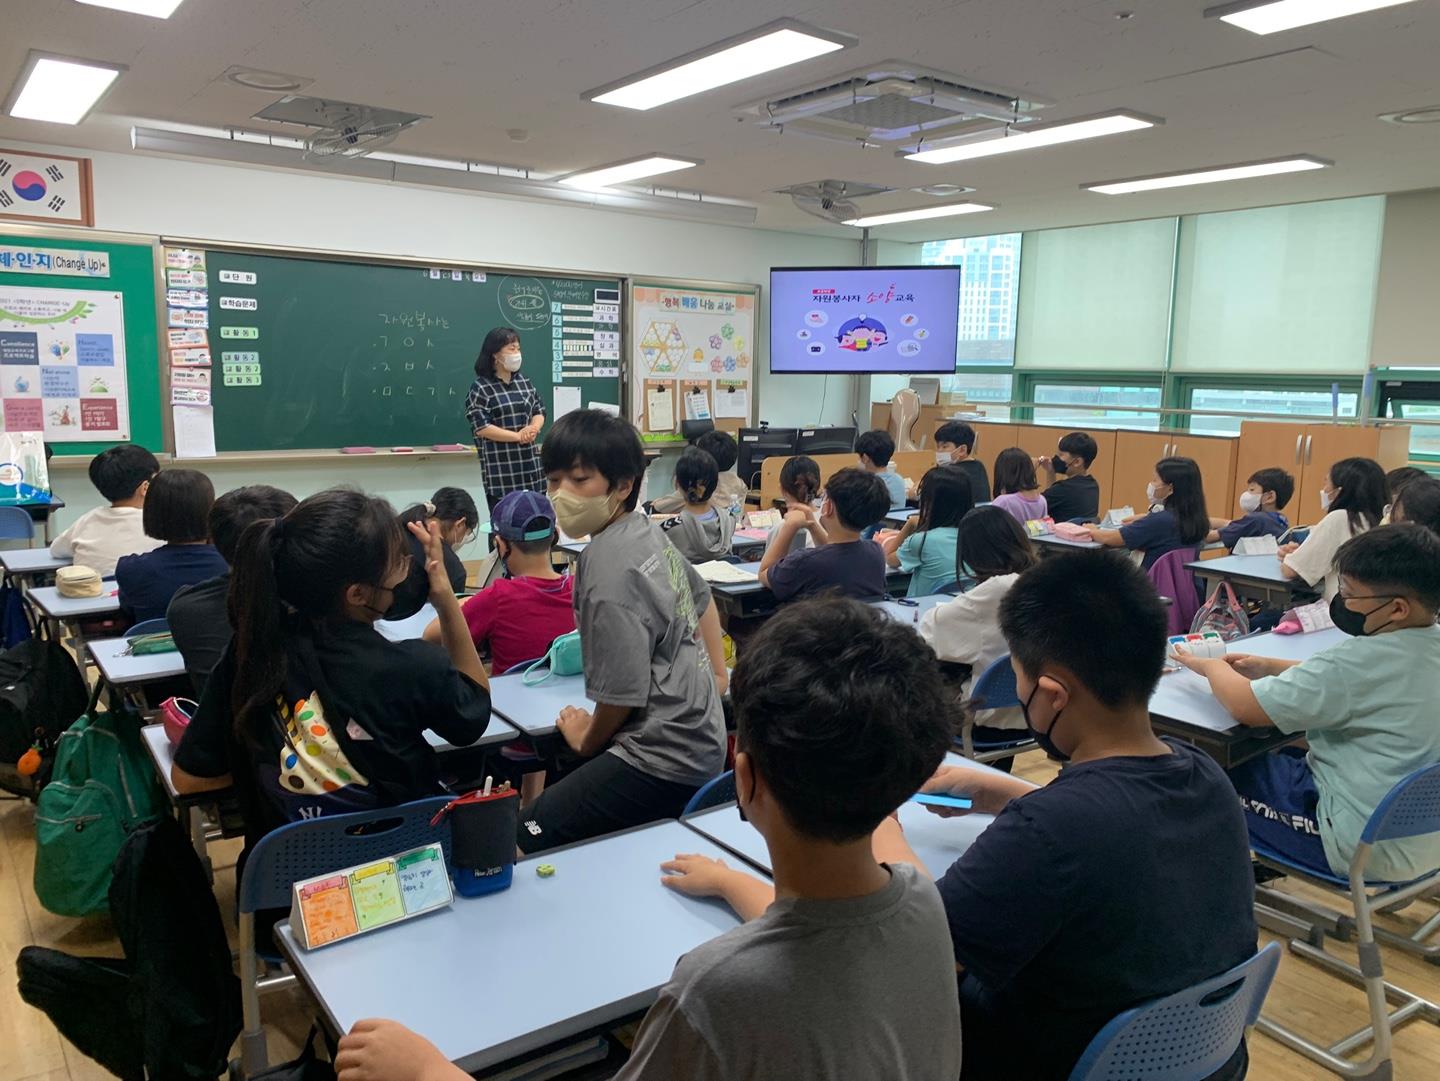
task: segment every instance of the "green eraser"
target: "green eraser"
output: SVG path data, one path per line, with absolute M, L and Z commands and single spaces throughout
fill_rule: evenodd
M 554 876 L 556 869 L 552 864 L 541 864 L 536 867 L 536 872 L 539 877 L 546 878 Z

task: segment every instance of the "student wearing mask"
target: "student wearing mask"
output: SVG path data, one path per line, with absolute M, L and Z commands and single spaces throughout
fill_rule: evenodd
M 544 489 L 539 457 L 535 444 L 544 423 L 544 405 L 533 383 L 521 371 L 523 358 L 518 333 L 507 327 L 496 327 L 487 334 L 475 364 L 475 379 L 466 398 L 465 413 L 480 455 L 485 498 L 491 511 L 509 491 Z
M 1147 485 L 1146 497 L 1153 510 L 1118 529 L 1106 529 L 1093 524 L 1086 527 L 1094 540 L 1108 547 L 1122 547 L 1143 553 L 1142 568 L 1148 570 L 1163 555 L 1183 548 L 1198 548 L 1210 531 L 1211 524 L 1207 514 L 1201 474 L 1197 462 L 1187 457 L 1167 457 L 1156 462 L 1154 479 Z
M 1083 432 L 1072 432 L 1060 438 L 1055 455 L 1039 457 L 1038 464 L 1045 471 L 1048 485 L 1043 493 L 1050 515 L 1056 522 L 1096 518 L 1099 513 L 1099 483 L 1088 473 L 1098 454 L 1098 446 L 1094 438 Z
M 1312 587 L 1323 588 L 1324 599 L 1331 600 L 1340 587 L 1335 562 L 1338 550 L 1347 541 L 1379 525 L 1383 515 L 1387 493 L 1384 474 L 1379 465 L 1371 459 L 1355 457 L 1340 460 L 1333 465 L 1319 494 L 1320 504 L 1326 516 L 1310 530 L 1304 542 L 1281 545 L 1278 553 L 1283 577 L 1302 580 Z
M 429 501 L 410 507 L 398 517 L 411 556 L 410 571 L 405 582 L 396 590 L 395 601 L 385 617 L 389 620 L 402 620 L 414 615 L 424 606 L 429 591 L 428 576 L 425 570 L 422 542 L 407 529 L 410 523 L 423 525 L 436 522 L 441 540 L 445 570 L 453 591 L 458 595 L 464 591 L 467 579 L 466 568 L 455 550 L 474 539 L 478 525 L 478 508 L 469 493 L 458 487 L 444 487 L 437 490 Z
M 974 457 L 978 438 L 974 427 L 964 421 L 949 421 L 940 426 L 935 435 L 936 464 L 941 466 L 953 464 L 962 469 L 970 483 L 971 491 L 978 499 L 990 491 L 989 477 L 983 462 Z
M 1211 519 L 1212 530 L 1206 541 L 1219 541 L 1232 550 L 1240 539 L 1248 537 L 1282 536 L 1290 529 L 1290 523 L 1282 511 L 1289 501 L 1294 492 L 1294 477 L 1286 471 L 1277 467 L 1256 470 L 1248 479 L 1246 489 L 1239 494 L 1238 501 L 1242 516 L 1234 520 Z

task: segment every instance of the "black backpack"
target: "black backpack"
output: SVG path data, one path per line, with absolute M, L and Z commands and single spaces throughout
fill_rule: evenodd
M 59 1032 L 84 1053 L 124 1080 L 196 1081 L 226 1074 L 228 1050 L 241 1029 L 240 993 L 219 909 L 195 850 L 176 820 L 167 817 L 130 835 L 115 862 L 109 896 L 111 913 L 126 959 L 80 958 L 42 947 L 22 948 L 18 960 L 20 997 L 49 1016 Z
M 84 681 L 72 656 L 59 642 L 42 638 L 32 638 L 0 653 L 0 788 L 34 799 L 47 779 L 57 737 L 78 717 L 87 711 L 88 699 Z M 15 766 L 31 746 L 39 748 L 41 768 L 29 776 L 20 775 Z

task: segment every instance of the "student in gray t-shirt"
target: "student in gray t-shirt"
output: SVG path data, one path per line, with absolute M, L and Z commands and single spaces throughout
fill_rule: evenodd
M 665 886 L 689 896 L 723 896 L 747 922 L 682 957 L 639 1030 L 630 1060 L 615 1081 L 734 1081 L 739 1078 L 809 1081 L 956 1081 L 961 1063 L 959 1001 L 946 917 L 935 887 L 909 866 L 876 863 L 870 837 L 882 820 L 934 773 L 951 741 L 946 702 L 934 654 L 918 648 L 912 631 L 859 602 L 831 598 L 794 605 L 772 618 L 752 641 L 735 673 L 733 696 L 740 733 L 735 775 L 740 807 L 768 844 L 774 885 L 700 856 L 682 855 L 663 865 Z M 339 1042 L 338 1081 L 465 1081 L 429 1042 L 392 1021 L 362 1021 Z

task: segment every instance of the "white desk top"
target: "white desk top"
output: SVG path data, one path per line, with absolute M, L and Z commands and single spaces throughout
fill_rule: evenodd
M 184 675 L 186 670 L 182 656 L 177 650 L 141 656 L 131 656 L 124 653 L 129 641 L 123 637 L 90 641 L 86 645 L 105 679 L 113 686 L 126 686 Z
M 15 574 L 38 574 L 50 572 L 72 564 L 71 557 L 57 557 L 51 556 L 47 547 L 0 550 L 0 564 L 8 571 Z
M 987 814 L 975 814 L 943 819 L 919 804 L 908 802 L 901 806 L 899 816 L 907 841 L 936 879 L 963 854 L 995 817 Z M 763 838 L 753 825 L 741 820 L 735 804 L 730 804 L 697 813 L 683 820 L 690 828 L 741 856 L 768 875 L 770 866 L 768 852 Z M 947 753 L 945 765 L 964 766 L 982 771 L 999 772 L 989 766 L 971 762 L 954 753 Z
M 436 618 L 437 612 L 433 605 L 427 602 L 416 614 L 404 620 L 393 621 L 379 620 L 374 625 L 376 630 L 384 637 L 391 641 L 402 641 L 419 639 L 430 622 Z
M 685 851 L 724 859 L 729 853 L 672 820 L 521 860 L 515 867 L 512 888 L 480 898 L 456 897 L 453 906 L 377 932 L 310 951 L 297 947 L 286 922 L 276 932 L 298 978 L 313 991 L 332 1029 L 344 1033 L 360 1018 L 387 1017 L 408 1026 L 427 1038 L 464 1071 L 473 1072 L 649 1007 L 680 956 L 740 923 L 723 901 L 688 898 L 661 885 L 659 864 Z M 543 862 L 556 868 L 554 877 L 539 879 L 534 869 Z
M 118 588 L 112 580 L 106 580 L 101 582 L 102 592 L 98 597 L 80 598 L 69 598 L 60 596 L 57 587 L 51 586 L 37 588 L 29 591 L 27 595 L 46 617 L 64 620 L 96 615 L 105 615 L 119 611 Z
M 769 590 L 755 579 L 742 582 L 722 582 L 710 583 L 711 592 L 729 596 L 736 596 Z M 886 584 L 908 583 L 911 573 L 886 566 Z M 738 564 L 737 569 L 746 571 L 753 575 L 758 573 L 760 561 L 751 561 Z
M 1153 716 L 1218 732 L 1230 732 L 1241 727 L 1213 696 L 1208 681 L 1186 669 L 1164 674 L 1150 701 L 1150 711 Z M 1260 634 L 1228 643 L 1228 651 L 1292 660 L 1302 660 L 1345 639 L 1344 633 L 1334 628 L 1316 632 L 1293 635 Z
M 1208 560 L 1197 560 L 1186 564 L 1186 568 L 1208 577 L 1228 577 L 1290 588 L 1299 587 L 1309 588 L 1300 578 L 1286 578 L 1281 571 L 1281 560 L 1274 554 L 1255 555 L 1231 555 Z
M 583 675 L 555 676 L 529 687 L 523 684 L 523 672 L 518 672 L 491 679 L 491 702 L 493 712 L 531 738 L 554 734 L 556 720 L 562 707 L 573 705 L 593 712 L 596 704 L 585 695 Z
M 882 520 L 882 523 L 900 526 L 919 513 L 918 508 L 901 507 L 890 510 Z
M 1105 547 L 1098 542 L 1092 540 L 1082 541 L 1076 541 L 1068 540 L 1053 534 L 1043 534 L 1031 538 L 1034 543 L 1059 548 L 1075 548 L 1087 550 L 1099 549 Z
M 902 604 L 897 601 L 879 601 L 870 603 L 898 622 L 918 625 L 920 618 L 931 609 L 954 598 L 949 595 L 928 595 L 911 599 L 916 602 L 914 606 Z

